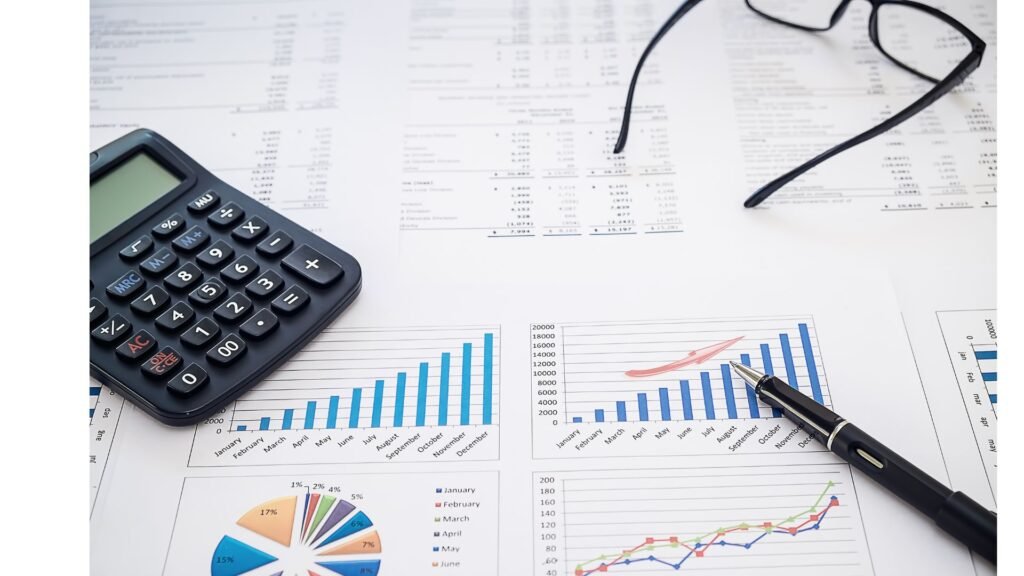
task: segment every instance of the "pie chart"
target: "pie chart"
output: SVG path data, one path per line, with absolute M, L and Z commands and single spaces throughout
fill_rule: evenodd
M 212 554 L 211 576 L 377 576 L 380 569 L 381 539 L 371 519 L 354 504 L 331 494 L 313 492 L 302 495 L 292 495 L 269 500 L 249 510 L 238 519 L 234 529 L 222 537 Z

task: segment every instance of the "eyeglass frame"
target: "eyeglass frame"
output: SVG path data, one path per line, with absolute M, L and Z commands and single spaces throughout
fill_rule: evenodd
M 889 131 L 917 114 L 954 89 L 980 66 L 987 44 L 972 31 L 953 17 L 934 7 L 910 0 L 867 0 L 873 5 L 868 23 L 869 39 L 883 55 L 900 68 L 934 84 L 930 90 L 911 104 L 875 126 L 827 150 L 759 188 L 743 203 L 746 208 L 756 207 L 776 191 L 827 160 L 847 150 Z M 952 71 L 940 80 L 925 74 L 902 62 L 885 50 L 881 44 L 878 33 L 878 10 L 883 5 L 903 6 L 924 12 L 951 26 L 967 38 L 971 45 L 971 50 Z M 633 97 L 640 73 L 647 58 L 664 35 L 688 12 L 704 0 L 685 0 L 659 29 L 640 56 L 629 86 L 619 135 L 612 153 L 619 154 L 624 149 L 628 136 Z M 841 0 L 831 17 L 828 27 L 813 27 L 793 23 L 765 13 L 752 5 L 750 0 L 745 0 L 745 4 L 756 14 L 772 22 L 805 31 L 820 33 L 833 29 L 843 16 L 853 0 Z

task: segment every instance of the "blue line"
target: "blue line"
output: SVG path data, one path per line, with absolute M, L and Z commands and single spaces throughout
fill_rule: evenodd
M 483 392 L 483 408 L 482 423 L 487 425 L 492 423 L 493 398 L 493 333 L 484 333 L 484 369 Z
M 259 429 L 262 430 L 268 430 L 269 428 L 270 422 L 270 418 L 268 417 L 262 417 L 260 420 Z
M 450 353 L 444 352 L 441 356 L 441 370 L 440 381 L 439 404 L 438 425 L 447 425 L 448 413 L 449 391 L 450 363 Z
M 761 343 L 760 346 L 761 358 L 763 367 L 765 374 L 774 375 L 773 366 L 770 351 L 768 344 Z M 783 416 L 782 410 L 778 408 L 772 407 L 772 416 L 778 418 Z
M 661 417 L 663 421 L 670 421 L 671 419 L 668 390 L 667 388 L 659 388 L 659 396 L 661 412 Z
M 289 408 L 284 410 L 282 425 L 282 429 L 287 430 L 291 429 L 293 420 L 294 409 Z
M 336 428 L 337 420 L 337 414 L 339 406 L 339 396 L 334 395 L 329 398 L 328 416 L 327 421 L 327 428 L 331 429 Z
M 371 418 L 371 427 L 376 428 L 380 426 L 383 402 L 384 380 L 375 380 L 374 397 Z
M 425 426 L 426 421 L 427 389 L 427 385 L 429 366 L 428 362 L 421 362 L 419 365 L 418 379 L 417 400 L 415 425 L 418 427 Z
M 731 370 L 729 364 L 721 364 L 720 368 L 722 376 L 726 402 L 728 418 L 733 419 L 738 418 L 737 413 L 733 387 L 731 376 Z
M 621 422 L 626 421 L 626 407 L 624 401 L 616 401 L 616 406 L 617 420 Z
M 758 401 L 757 400 L 756 394 L 751 386 L 744 384 L 749 411 L 752 418 L 760 418 Z M 746 366 L 751 366 L 751 359 L 749 354 L 741 354 L 741 363 Z
M 706 419 L 713 420 L 715 419 L 715 412 L 711 389 L 710 377 L 708 372 L 701 372 L 702 389 L 704 398 L 705 413 Z
M 359 428 L 359 419 L 362 390 L 361 388 L 354 388 L 352 394 L 352 401 L 350 409 L 349 424 L 349 428 Z
M 603 409 L 595 409 L 595 422 L 604 422 L 605 420 L 605 413 Z
M 315 423 L 316 401 L 308 401 L 305 413 L 304 428 L 307 429 L 312 429 Z
M 404 407 L 406 380 L 406 372 L 399 372 L 397 375 L 396 396 L 393 422 L 395 427 L 400 427 L 403 425 Z
M 788 335 L 783 333 L 784 334 L 779 334 L 780 342 L 783 353 L 785 366 L 787 374 L 788 382 L 792 388 L 799 389 L 793 358 Z
M 807 323 L 800 323 L 798 326 L 801 338 L 801 342 L 804 352 L 806 366 L 810 380 L 810 384 L 814 400 L 820 404 L 824 404 L 823 396 L 819 380 L 818 373 L 809 334 Z
M 638 393 L 637 397 L 639 416 L 640 421 L 648 421 L 648 416 L 647 393 Z
M 689 380 L 680 380 L 680 390 L 683 409 L 684 420 L 693 420 L 691 393 L 690 394 Z
M 472 343 L 463 343 L 463 349 L 461 383 L 460 425 L 468 425 L 470 417 L 470 380 L 472 364 Z

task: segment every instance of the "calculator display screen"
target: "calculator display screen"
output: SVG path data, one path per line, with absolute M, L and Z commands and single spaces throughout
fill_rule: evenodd
M 175 188 L 182 181 L 144 152 L 139 152 L 113 170 L 91 184 L 90 189 L 90 243 L 111 230 L 144 208 L 158 198 Z

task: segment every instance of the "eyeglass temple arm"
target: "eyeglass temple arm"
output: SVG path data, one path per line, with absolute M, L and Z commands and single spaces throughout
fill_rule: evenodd
M 619 134 L 613 153 L 618 154 L 624 149 L 628 136 L 633 96 L 640 72 L 647 58 L 664 35 L 691 9 L 704 0 L 686 0 L 669 18 L 661 27 L 646 47 L 639 59 L 634 71 L 629 87 Z
M 820 154 L 814 158 L 770 182 L 751 195 L 744 203 L 744 207 L 751 208 L 757 206 L 779 189 L 823 162 L 843 152 L 896 127 L 926 108 L 961 83 L 980 65 L 985 47 L 985 43 L 979 43 L 972 51 L 951 73 L 915 102 L 876 126 Z

